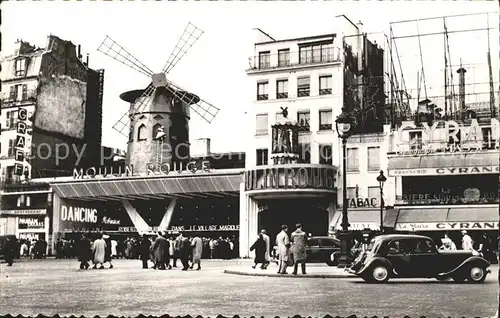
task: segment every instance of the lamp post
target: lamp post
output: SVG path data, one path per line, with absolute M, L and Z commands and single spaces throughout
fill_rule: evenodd
M 349 251 L 349 230 L 348 213 L 347 209 L 348 205 L 347 196 L 347 177 L 346 179 L 347 151 L 346 146 L 347 140 L 353 132 L 355 121 L 354 117 L 348 112 L 345 106 L 342 109 L 342 113 L 336 118 L 336 127 L 338 135 L 342 140 L 343 158 L 342 168 L 343 188 L 342 221 L 341 226 L 342 228 L 339 234 L 341 242 L 341 256 L 337 267 L 342 268 L 349 266 L 351 262 L 351 259 Z
M 381 170 L 379 175 L 377 178 L 378 183 L 379 181 L 380 193 L 380 231 L 382 235 L 384 231 L 383 228 L 383 210 L 385 203 L 384 205 L 383 196 L 383 186 L 387 179 L 384 175 L 384 174 L 383 170 Z

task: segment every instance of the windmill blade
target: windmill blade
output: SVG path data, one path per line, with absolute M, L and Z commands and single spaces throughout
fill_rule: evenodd
M 189 22 L 184 31 L 170 55 L 168 60 L 162 70 L 162 73 L 168 74 L 172 68 L 177 64 L 204 32 L 204 31 L 200 29 L 195 26 L 190 22 Z
M 196 95 L 188 93 L 188 92 L 172 82 L 169 81 L 169 85 L 165 85 L 165 88 L 178 98 L 189 105 L 190 105 L 190 108 L 209 123 L 211 123 L 219 111 L 220 109 L 209 103 L 203 100 L 199 99 Z
M 146 66 L 125 49 L 114 41 L 107 35 L 97 50 L 107 55 L 121 63 L 127 66 L 148 76 L 152 76 L 153 72 Z
M 144 90 L 142 95 L 138 99 L 139 101 L 134 104 L 131 110 L 127 111 L 120 119 L 119 121 L 114 124 L 112 128 L 124 136 L 128 137 L 128 135 L 125 131 L 126 127 L 130 127 L 131 122 L 131 118 L 134 114 L 142 112 L 154 94 L 156 87 L 151 84 Z

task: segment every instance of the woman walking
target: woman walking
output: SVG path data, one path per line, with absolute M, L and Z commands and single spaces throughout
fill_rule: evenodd
M 254 270 L 259 263 L 263 264 L 259 267 L 264 270 L 267 263 L 266 258 L 266 243 L 265 241 L 262 233 L 260 233 L 258 238 L 250 248 L 250 251 L 256 250 L 255 251 L 254 265 L 252 267 Z

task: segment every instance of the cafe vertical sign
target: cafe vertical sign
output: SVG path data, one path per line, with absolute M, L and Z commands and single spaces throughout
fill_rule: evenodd
M 26 122 L 28 114 L 27 110 L 24 108 L 19 108 L 18 113 L 18 118 L 16 130 L 17 136 L 16 134 L 15 149 L 15 157 L 14 174 L 19 176 L 23 175 L 24 169 L 25 150 L 26 144 L 26 138 L 27 126 Z

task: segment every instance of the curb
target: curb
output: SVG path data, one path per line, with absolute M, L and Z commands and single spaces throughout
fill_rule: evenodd
M 253 273 L 241 271 L 233 270 L 224 270 L 224 274 L 228 274 L 246 276 L 257 276 L 268 277 L 291 278 L 345 278 L 353 278 L 357 276 L 350 274 L 318 274 L 296 275 L 292 275 L 288 274 L 288 275 L 277 274 L 257 273 Z

